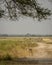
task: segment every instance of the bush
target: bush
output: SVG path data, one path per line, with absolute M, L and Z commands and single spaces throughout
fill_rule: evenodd
M 8 54 L 2 59 L 5 60 L 12 60 L 12 57 Z

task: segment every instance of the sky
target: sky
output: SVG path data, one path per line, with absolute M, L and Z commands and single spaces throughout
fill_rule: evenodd
M 12 21 L 7 19 L 2 19 L 4 18 L 0 19 L 0 34 L 28 34 L 26 33 L 35 34 L 39 34 L 44 35 L 49 34 L 47 35 L 52 35 L 52 16 L 50 16 L 51 19 L 44 20 L 40 22 L 36 20 L 31 19 L 33 18 L 27 17 L 20 18 L 16 21 Z M 48 8 L 52 10 L 52 0 L 38 0 L 42 6 L 45 6 L 43 7 Z

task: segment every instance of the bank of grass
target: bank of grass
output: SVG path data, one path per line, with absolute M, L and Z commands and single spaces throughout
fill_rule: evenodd
M 52 42 L 46 42 L 46 44 L 52 44 Z
M 26 57 L 28 55 L 29 51 L 26 50 L 31 49 L 32 52 L 32 49 L 30 48 L 37 47 L 39 45 L 35 42 L 32 42 L 31 39 L 27 39 L 23 40 L 22 38 L 22 40 L 14 39 L 13 40 L 5 38 L 5 39 L 2 40 L 1 38 L 0 43 L 0 61 L 1 59 L 4 60 L 11 60 L 15 58 L 24 57 Z

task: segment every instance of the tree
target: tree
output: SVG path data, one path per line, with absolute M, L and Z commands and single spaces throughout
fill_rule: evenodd
M 47 8 L 46 10 L 43 6 L 42 8 L 41 6 L 38 2 L 38 0 L 3 0 L 4 2 L 2 3 L 5 3 L 5 10 L 2 10 L 3 12 L 0 12 L 0 18 L 4 15 L 5 15 L 6 10 L 10 18 L 11 19 L 17 19 L 18 15 L 22 15 L 21 14 L 25 16 L 29 16 L 35 18 L 39 19 L 37 20 L 47 19 L 47 17 L 51 15 L 51 11 Z M 1 11 L 1 10 L 0 10 L 0 11 Z
M 0 19 L 4 14 L 4 9 L 3 11 L 0 7 Z

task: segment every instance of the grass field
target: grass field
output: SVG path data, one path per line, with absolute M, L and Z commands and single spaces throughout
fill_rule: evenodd
M 0 38 L 0 59 L 6 59 L 8 56 L 12 58 L 26 58 L 24 57 L 28 58 L 28 57 L 32 58 L 30 57 L 35 58 L 40 58 L 38 57 L 42 58 L 40 57 L 46 57 L 48 54 L 48 57 L 52 57 L 52 38 L 50 37 L 44 37 L 46 38 L 42 37 L 4 37 Z M 38 54 L 39 54 L 39 55 L 38 56 Z
M 18 58 L 52 58 L 52 37 L 0 37 L 0 60 L 14 60 Z M 3 65 L 4 65 L 4 64 L 3 63 Z M 5 63 L 5 65 L 6 65 L 6 64 Z

